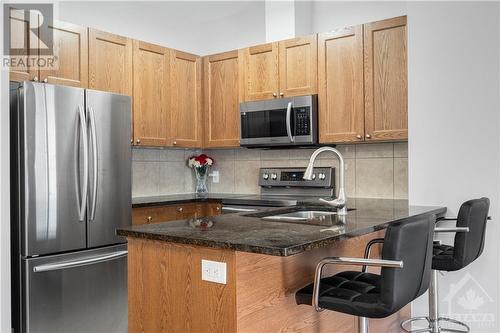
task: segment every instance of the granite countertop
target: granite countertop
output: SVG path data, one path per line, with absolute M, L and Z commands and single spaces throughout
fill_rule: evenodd
M 297 222 L 271 221 L 260 219 L 264 215 L 288 212 L 299 209 L 330 210 L 324 206 L 303 206 L 278 208 L 251 214 L 247 213 L 229 214 L 210 217 L 127 227 L 118 229 L 117 234 L 123 236 L 186 244 L 279 256 L 289 256 L 315 248 L 326 247 L 339 240 L 360 236 L 385 228 L 391 223 L 411 217 L 423 215 L 443 215 L 446 211 L 446 207 L 409 206 L 407 200 L 373 199 L 365 199 L 357 198 L 348 200 L 348 207 L 356 209 L 349 211 L 347 216 L 330 215 L 322 221 L 308 222 Z
M 200 197 L 195 194 L 197 193 L 188 193 L 186 194 L 182 194 L 164 195 L 156 196 L 134 197 L 132 199 L 132 207 L 137 207 L 150 206 L 171 204 L 175 204 L 195 202 L 220 201 L 227 198 L 232 198 L 239 197 L 248 196 L 248 194 L 238 194 L 216 193 L 209 193 L 208 196 Z

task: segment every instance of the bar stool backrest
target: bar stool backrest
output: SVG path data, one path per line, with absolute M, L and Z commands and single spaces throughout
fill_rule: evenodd
M 395 312 L 425 292 L 428 288 L 430 280 L 434 226 L 435 217 L 418 217 L 418 216 L 399 223 L 392 224 L 387 228 L 382 253 L 382 259 L 391 260 L 403 260 L 403 268 L 399 269 L 389 268 L 382 268 L 381 273 L 381 299 L 384 304 Z
M 454 241 L 454 259 L 457 264 L 463 268 L 468 265 L 480 256 L 484 247 L 486 224 L 488 216 L 490 202 L 488 198 L 482 197 L 484 198 L 470 200 L 463 203 L 460 208 L 457 218 L 457 227 L 468 227 L 470 232 L 462 232 L 456 233 Z

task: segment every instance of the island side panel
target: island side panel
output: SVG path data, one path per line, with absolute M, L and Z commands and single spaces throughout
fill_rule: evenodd
M 357 332 L 357 317 L 331 311 L 316 312 L 311 306 L 295 304 L 295 292 L 302 287 L 313 281 L 315 266 L 320 259 L 329 256 L 363 257 L 365 247 L 368 241 L 374 238 L 384 237 L 385 231 L 384 230 L 347 240 L 342 240 L 329 247 L 312 250 L 288 257 L 281 257 L 242 252 L 236 252 L 237 333 L 268 332 L 282 332 L 286 331 L 320 333 L 325 332 L 348 333 Z M 369 320 L 373 332 L 400 332 L 399 326 L 400 320 L 409 318 L 409 305 L 398 313 L 390 317 L 383 319 Z M 361 270 L 359 266 L 327 266 L 324 272 L 325 276 L 342 270 Z M 379 248 L 374 246 L 371 257 L 378 257 L 380 253 Z M 376 269 L 371 272 L 378 273 Z
M 129 305 L 129 332 L 170 332 L 174 333 L 181 332 L 236 332 L 235 259 L 234 251 L 215 249 L 133 238 L 129 238 L 128 281 Z M 202 258 L 227 263 L 227 284 L 224 285 L 201 280 L 201 262 Z

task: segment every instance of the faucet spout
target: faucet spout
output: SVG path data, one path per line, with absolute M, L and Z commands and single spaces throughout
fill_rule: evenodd
M 337 157 L 339 161 L 339 192 L 336 199 L 332 200 L 320 199 L 320 201 L 337 208 L 337 215 L 347 215 L 347 202 L 345 192 L 345 168 L 344 159 L 341 153 L 336 149 L 332 147 L 322 147 L 314 151 L 312 155 L 311 155 L 309 163 L 304 174 L 303 179 L 307 180 L 311 180 L 313 173 L 314 163 L 318 155 L 325 151 L 329 151 L 334 153 Z

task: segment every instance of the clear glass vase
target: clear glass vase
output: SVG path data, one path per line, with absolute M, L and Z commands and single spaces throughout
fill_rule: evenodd
M 207 181 L 208 173 L 208 166 L 203 166 L 199 167 L 194 167 L 196 178 L 196 193 L 199 197 L 200 196 L 208 195 Z

